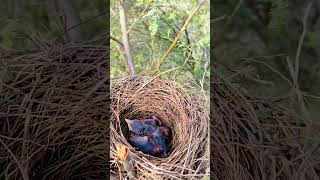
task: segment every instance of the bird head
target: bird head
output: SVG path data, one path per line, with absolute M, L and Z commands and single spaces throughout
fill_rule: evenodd
M 169 137 L 171 134 L 171 129 L 165 126 L 160 126 L 160 129 L 162 133 L 165 137 Z
M 156 125 L 161 126 L 162 124 L 158 117 L 157 118 L 154 114 L 152 117 L 152 119 L 158 124 Z
M 140 131 L 143 127 L 143 122 L 139 120 L 133 119 L 135 120 L 125 119 L 125 121 L 126 121 L 128 125 L 129 131 L 135 132 Z

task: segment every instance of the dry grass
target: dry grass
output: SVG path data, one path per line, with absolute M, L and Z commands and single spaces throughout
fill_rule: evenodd
M 210 162 L 211 170 L 210 174 L 216 179 L 236 180 L 250 180 L 279 179 L 283 180 L 292 179 L 319 179 L 320 172 L 319 161 L 314 160 L 311 156 L 317 149 L 312 149 L 306 152 L 304 149 L 303 142 L 306 137 L 303 137 L 304 124 L 297 124 L 297 116 L 283 106 L 281 106 L 279 101 L 274 99 L 261 99 L 245 96 L 228 81 L 224 79 L 215 73 L 211 83 L 214 88 L 211 95 L 211 115 L 211 157 Z
M 2 54 L 0 61 L 2 74 L 0 86 L 0 170 L 0 179 L 105 179 L 107 175 L 108 155 L 106 148 L 108 144 L 108 129 L 106 125 L 109 117 L 108 104 L 108 82 L 104 81 L 108 73 L 107 60 L 107 50 L 104 36 L 95 42 L 87 43 L 80 45 L 73 45 L 57 46 L 44 50 L 26 54 L 21 56 L 16 54 Z
M 176 83 L 168 79 L 152 78 L 153 77 L 139 75 L 135 76 L 112 80 L 111 103 L 112 112 L 110 125 L 111 149 L 111 159 L 115 159 L 115 143 L 121 143 L 127 145 L 130 149 L 130 155 L 134 161 L 139 179 L 203 179 L 207 172 L 209 166 L 208 135 L 208 126 L 209 114 L 205 104 L 202 98 L 192 93 L 187 91 Z M 147 155 L 141 152 L 136 150 L 127 142 L 126 137 L 128 133 L 128 128 L 124 120 L 126 118 L 137 118 L 145 116 L 150 113 L 156 114 L 164 124 L 170 127 L 173 131 L 173 138 L 170 144 L 169 158 L 159 158 Z M 111 168 L 113 174 L 120 174 L 120 177 L 126 177 L 125 172 L 121 172 L 120 164 L 115 162 Z

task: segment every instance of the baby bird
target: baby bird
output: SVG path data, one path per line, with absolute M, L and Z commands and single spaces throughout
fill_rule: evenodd
M 131 119 L 125 119 L 128 125 L 130 133 L 129 140 L 130 144 L 137 148 L 143 152 L 152 155 L 160 154 L 161 157 L 167 157 L 167 147 L 165 142 L 165 138 L 168 138 L 171 133 L 171 129 L 165 126 L 161 126 L 161 121 L 160 123 L 159 119 L 154 116 L 153 115 L 152 119 L 145 119 L 141 120 L 137 119 L 129 120 Z
M 156 139 L 157 143 L 158 144 L 160 149 L 160 154 L 162 158 L 163 156 L 163 158 L 168 156 L 167 153 L 167 149 L 164 137 L 161 132 L 159 127 L 157 127 L 153 132 L 152 134 L 155 139 Z
M 140 136 L 133 134 L 131 134 L 129 138 L 129 142 L 134 146 L 143 152 L 147 154 L 154 155 L 159 154 L 160 152 L 160 148 L 154 140 L 154 139 L 151 138 L 147 136 Z
M 145 122 L 153 126 L 159 126 L 161 131 L 162 132 L 164 136 L 169 137 L 171 134 L 171 129 L 169 127 L 163 126 L 160 120 L 154 115 L 153 116 L 152 114 L 151 119 L 148 119 L 144 120 L 148 122 Z
M 129 131 L 136 133 L 134 134 L 139 134 L 141 135 L 150 133 L 152 130 L 153 129 L 149 126 L 155 127 L 160 126 L 160 129 L 164 136 L 169 137 L 171 133 L 171 132 L 170 128 L 166 127 L 167 126 L 162 126 L 160 121 L 154 116 L 156 118 L 149 119 L 145 119 L 141 120 L 135 119 L 131 120 L 129 119 L 125 119 L 128 125 L 129 129 Z
M 168 127 L 164 126 L 160 126 L 160 129 L 163 135 L 167 138 L 171 135 L 171 129 Z
M 161 124 L 160 120 L 155 116 L 153 115 L 151 119 L 143 119 L 142 121 L 149 125 L 154 126 L 160 126 Z
M 131 120 L 129 119 L 125 119 L 126 123 L 127 122 L 129 130 L 130 131 L 138 135 L 143 135 L 145 130 L 145 123 L 143 121 L 136 119 Z
M 156 126 L 157 128 L 157 123 L 153 121 L 152 120 L 152 119 L 142 120 L 135 119 L 131 120 L 129 119 L 125 119 L 128 125 L 129 130 L 137 135 L 151 135 L 154 130 Z

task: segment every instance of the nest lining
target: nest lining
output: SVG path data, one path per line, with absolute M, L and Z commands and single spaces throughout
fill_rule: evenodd
M 148 77 L 141 75 L 112 80 L 111 103 L 112 114 L 110 123 L 111 129 L 111 159 L 115 159 L 115 143 L 121 143 L 127 145 L 130 149 L 131 155 L 137 169 L 137 173 L 140 179 L 152 179 L 156 178 L 169 179 L 189 179 L 191 176 L 197 179 L 204 176 L 208 167 L 209 162 L 208 155 L 208 114 L 203 100 L 197 96 L 188 92 L 173 81 L 164 79 Z M 124 121 L 125 118 L 131 119 L 148 115 L 149 114 L 155 114 L 161 121 L 165 125 L 172 129 L 172 140 L 170 144 L 169 155 L 167 158 L 158 158 L 143 153 L 133 148 L 125 138 L 128 133 L 128 129 Z M 117 174 L 121 169 L 114 165 L 111 172 Z

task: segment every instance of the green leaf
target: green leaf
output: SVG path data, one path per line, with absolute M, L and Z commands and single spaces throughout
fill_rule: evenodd
M 168 17 L 167 19 L 170 20 L 174 20 L 176 17 L 177 16 L 176 13 L 172 12 L 171 12 Z
M 140 6 L 144 4 L 144 0 L 136 0 L 136 5 Z
M 308 41 L 307 40 L 306 45 L 312 48 L 320 48 L 320 29 L 318 29 L 312 32 L 308 33 L 307 37 Z
M 154 19 L 156 20 L 152 21 L 149 27 L 150 35 L 153 36 L 157 33 L 159 25 L 158 19 Z

